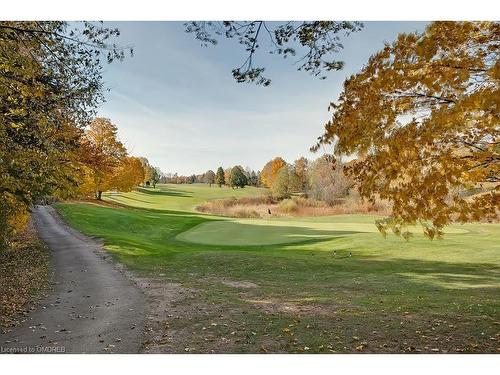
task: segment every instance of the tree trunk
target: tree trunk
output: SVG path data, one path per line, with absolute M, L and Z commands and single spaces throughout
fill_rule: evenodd
M 97 191 L 96 198 L 98 200 L 102 200 L 102 191 Z

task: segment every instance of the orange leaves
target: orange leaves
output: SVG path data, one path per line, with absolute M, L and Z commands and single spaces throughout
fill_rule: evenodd
M 286 162 L 280 157 L 276 157 L 265 165 L 261 173 L 261 179 L 263 184 L 267 187 L 271 187 L 279 171 L 282 167 L 286 165 Z
M 348 171 L 357 182 L 360 192 L 365 198 L 372 199 L 376 196 L 389 199 L 394 206 L 392 223 L 378 223 L 382 233 L 389 228 L 409 239 L 407 232 L 400 230 L 399 226 L 420 220 L 430 225 L 423 230 L 429 238 L 440 237 L 442 227 L 453 220 L 468 221 L 495 217 L 498 209 L 498 188 L 500 181 L 500 162 L 498 105 L 499 101 L 498 62 L 500 34 L 500 25 L 489 22 L 434 22 L 421 34 L 403 34 L 392 44 L 372 56 L 362 71 L 346 80 L 343 91 L 338 101 L 330 106 L 333 110 L 332 118 L 325 126 L 325 132 L 320 139 L 320 144 L 334 144 L 336 154 L 363 155 Z M 479 194 L 469 194 L 472 188 Z M 469 195 L 468 199 L 457 199 Z
M 85 133 L 81 148 L 81 160 L 85 167 L 85 172 L 84 183 L 82 187 L 83 193 L 95 193 L 96 198 L 100 199 L 100 194 L 104 191 L 114 188 L 115 189 L 129 191 L 133 186 L 143 182 L 139 179 L 144 177 L 144 171 L 140 159 L 127 157 L 127 152 L 124 146 L 117 138 L 117 127 L 109 119 L 101 118 L 94 119 Z

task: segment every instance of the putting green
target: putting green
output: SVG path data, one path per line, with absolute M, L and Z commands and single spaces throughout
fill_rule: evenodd
M 230 220 L 205 222 L 177 235 L 176 239 L 186 242 L 210 245 L 244 246 L 252 246 L 294 243 L 315 239 L 329 239 L 342 236 L 364 233 L 374 233 L 378 232 L 374 223 L 324 222 L 296 221 L 249 219 L 241 219 L 237 220 Z M 465 233 L 468 231 L 458 228 L 447 228 L 446 233 Z

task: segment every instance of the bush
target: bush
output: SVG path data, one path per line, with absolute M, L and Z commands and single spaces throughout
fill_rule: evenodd
M 279 205 L 279 210 L 284 212 L 287 213 L 293 213 L 297 211 L 299 207 L 299 205 L 295 199 L 284 199 Z
M 259 213 L 255 210 L 242 207 L 237 209 L 233 211 L 231 217 L 242 218 L 259 218 L 261 217 Z

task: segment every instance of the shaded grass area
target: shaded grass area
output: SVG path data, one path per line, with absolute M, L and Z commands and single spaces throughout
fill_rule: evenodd
M 184 333 L 171 351 L 214 352 L 497 352 L 500 347 L 500 224 L 471 224 L 457 227 L 440 240 L 430 241 L 418 232 L 409 243 L 392 235 L 385 240 L 377 233 L 367 231 L 376 217 L 351 215 L 279 220 L 272 225 L 280 230 L 278 235 L 303 235 L 304 224 L 316 237 L 302 237 L 300 242 L 250 245 L 227 238 L 232 234 L 237 238 L 242 232 L 237 226 L 223 233 L 215 243 L 199 244 L 183 240 L 181 234 L 209 225 L 237 225 L 238 221 L 192 213 L 191 204 L 177 203 L 171 211 L 168 201 L 163 208 L 159 195 L 137 192 L 130 196 L 156 206 L 152 209 L 111 208 L 85 204 L 59 204 L 57 209 L 69 223 L 85 233 L 103 238 L 109 252 L 118 260 L 137 272 L 169 282 L 173 282 L 195 291 L 194 295 L 175 302 L 172 309 L 179 309 L 180 318 L 168 320 L 168 329 Z M 245 238 L 257 242 L 269 235 L 269 226 L 245 221 L 251 232 Z M 190 187 L 193 197 L 166 195 L 166 200 L 196 199 L 196 187 Z M 256 285 L 252 287 L 238 287 L 237 282 L 246 282 Z M 333 233 L 336 224 L 342 233 Z M 332 225 L 329 230 L 321 229 L 326 225 Z
M 51 276 L 50 255 L 47 249 L 39 242 L 31 222 L 26 231 L 17 235 L 13 242 L 11 247 L 0 252 L 0 326 L 3 329 L 17 325 L 34 307 L 47 288 Z

